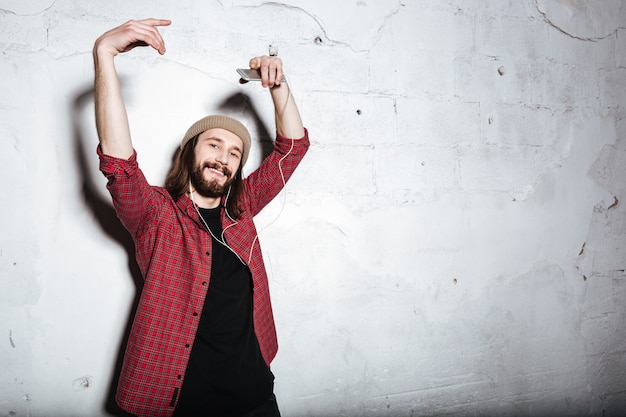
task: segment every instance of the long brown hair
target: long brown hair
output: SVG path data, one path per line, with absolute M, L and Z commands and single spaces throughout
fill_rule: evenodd
M 175 154 L 172 166 L 165 179 L 165 188 L 175 201 L 183 195 L 188 192 L 191 179 L 191 173 L 194 167 L 195 159 L 195 148 L 199 134 L 188 141 L 182 149 L 179 148 Z M 243 187 L 242 178 L 242 166 L 240 165 L 238 169 L 234 180 L 230 186 L 230 189 L 226 203 L 226 209 L 228 214 L 234 219 L 239 219 L 243 211 L 239 203 L 240 194 Z

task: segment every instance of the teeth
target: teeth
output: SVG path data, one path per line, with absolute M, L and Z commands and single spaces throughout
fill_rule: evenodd
M 222 176 L 224 176 L 224 173 L 218 170 L 213 168 L 209 168 L 209 170 Z

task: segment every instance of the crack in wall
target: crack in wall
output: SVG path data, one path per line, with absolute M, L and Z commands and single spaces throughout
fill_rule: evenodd
M 343 41 L 335 39 L 330 36 L 322 19 L 312 12 L 301 7 L 279 2 L 265 2 L 259 5 L 253 6 L 246 5 L 244 6 L 237 6 L 235 7 L 248 8 L 255 8 L 267 6 L 271 7 L 282 8 L 292 11 L 300 12 L 312 19 L 321 32 L 321 37 L 324 41 L 320 41 L 319 37 L 315 39 L 316 44 L 325 44 L 333 46 L 345 46 L 355 53 L 360 53 L 367 52 L 376 41 L 381 38 L 382 33 L 390 19 L 401 11 L 405 4 L 401 2 L 398 2 L 397 6 L 384 16 L 381 23 L 376 30 L 376 32 L 371 41 L 369 46 L 365 48 L 358 48 L 348 41 Z
M 53 0 L 48 6 L 38 10 L 27 13 L 22 13 L 7 9 L 3 8 L 0 8 L 0 13 L 4 13 L 22 17 L 31 17 L 39 15 L 48 11 L 52 8 L 53 8 L 57 0 Z M 28 5 L 30 3 L 28 2 L 23 2 L 20 4 L 24 5 L 24 4 Z
M 545 22 L 557 30 L 570 38 L 579 40 L 587 42 L 597 42 L 610 37 L 616 36 L 618 31 L 626 28 L 626 26 L 618 26 L 614 29 L 610 31 L 606 35 L 594 37 L 586 37 L 577 35 L 573 33 L 568 29 L 557 23 L 554 19 L 549 16 L 549 12 L 542 10 L 540 4 L 540 0 L 534 0 L 535 7 L 538 12 L 543 18 Z M 601 3 L 599 3 L 598 7 L 601 7 Z
M 312 19 L 319 28 L 323 35 L 323 38 L 335 44 L 328 36 L 327 32 L 321 19 L 313 13 L 308 11 L 301 7 L 278 2 L 266 2 L 259 5 L 251 6 L 247 5 L 243 6 L 235 6 L 241 8 L 255 8 L 267 6 L 271 7 L 282 8 L 287 9 L 292 11 L 301 12 L 305 15 Z

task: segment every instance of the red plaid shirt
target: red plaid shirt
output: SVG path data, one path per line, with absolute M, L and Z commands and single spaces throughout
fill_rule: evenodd
M 175 201 L 164 188 L 149 185 L 137 163 L 136 152 L 127 160 L 104 155 L 99 146 L 100 169 L 108 180 L 107 187 L 111 194 L 118 217 L 134 238 L 137 263 L 145 280 L 127 345 L 116 397 L 118 403 L 125 410 L 139 416 L 171 416 L 175 408 L 209 286 L 212 257 L 212 239 L 202 223 L 190 199 L 185 194 Z M 308 132 L 303 138 L 295 141 L 278 136 L 274 150 L 252 174 L 243 180 L 242 204 L 244 211 L 240 219 L 234 223 L 221 208 L 221 219 L 227 243 L 249 265 L 254 285 L 253 322 L 263 358 L 269 366 L 277 351 L 277 341 L 266 272 L 263 261 L 253 217 L 278 194 L 283 187 L 279 166 L 279 160 L 285 180 L 289 179 L 309 147 Z

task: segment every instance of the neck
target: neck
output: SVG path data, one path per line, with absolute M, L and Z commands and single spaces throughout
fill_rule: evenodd
M 199 194 L 194 190 L 190 194 L 188 191 L 188 195 L 191 199 L 197 206 L 201 208 L 205 208 L 209 209 L 218 207 L 221 201 L 221 197 L 206 197 Z

